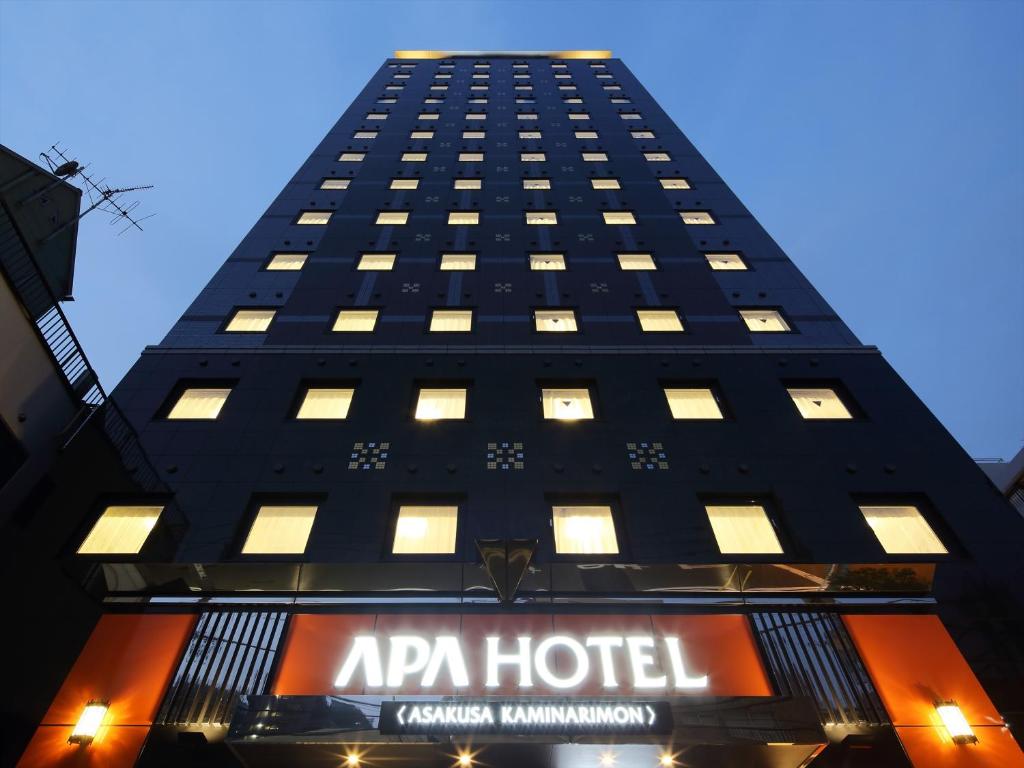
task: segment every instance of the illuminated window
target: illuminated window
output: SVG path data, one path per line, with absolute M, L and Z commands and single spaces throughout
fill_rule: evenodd
M 448 215 L 448 225 L 475 225 L 479 224 L 479 212 L 473 211 L 451 211 Z
M 423 112 L 418 115 L 418 119 L 422 121 L 434 121 L 439 119 L 439 113 L 433 112 Z
M 716 222 L 710 213 L 706 211 L 680 211 L 679 214 L 685 224 L 690 225 L 714 225 Z
M 588 162 L 606 162 L 608 159 L 607 154 L 603 152 L 582 152 L 582 160 Z
M 359 162 L 363 161 L 365 157 L 365 153 L 345 152 L 338 157 L 338 162 Z
M 642 331 L 647 332 L 682 332 L 684 329 L 676 311 L 670 310 L 637 309 L 637 315 Z
M 530 178 L 526 179 L 523 179 L 522 185 L 524 190 L 544 190 L 551 189 L 551 184 L 550 179 Z
M 521 152 L 520 158 L 522 162 L 544 162 L 546 158 L 544 152 Z
M 276 313 L 274 309 L 237 309 L 224 330 L 228 332 L 265 332 L 269 327 Z
M 472 318 L 473 314 L 471 310 L 433 310 L 429 328 L 430 332 L 468 332 L 472 330 Z
M 538 119 L 538 115 L 535 113 L 517 113 L 517 119 L 520 120 L 529 121 Z
M 656 265 L 651 254 L 647 253 L 621 253 L 617 255 L 619 265 L 621 270 L 626 271 L 649 271 L 657 269 Z
M 633 113 L 628 112 L 626 113 L 621 113 L 619 117 L 623 120 L 639 120 L 643 118 L 639 113 L 631 112 Z
M 881 506 L 863 505 L 859 507 L 867 522 L 883 547 L 888 554 L 946 554 L 947 550 L 922 515 L 917 507 L 910 505 L 895 506 L 889 505 Z
M 574 311 L 570 309 L 553 309 L 549 310 L 536 310 L 534 314 L 535 320 L 535 329 L 539 332 L 574 332 L 578 330 Z
M 655 134 L 651 131 L 643 130 L 637 131 L 630 131 L 632 138 L 637 139 L 654 139 L 656 138 Z
M 605 224 L 614 225 L 635 225 L 636 221 L 633 213 L 628 211 L 606 211 L 601 213 Z
M 612 512 L 610 506 L 552 506 L 552 518 L 556 553 L 576 555 L 609 554 L 618 554 L 619 551 Z
M 486 138 L 486 132 L 479 130 L 466 130 L 462 132 L 462 139 L 473 139 L 482 140 Z
M 630 104 L 632 103 L 630 99 L 625 97 L 613 97 L 609 99 L 611 104 Z M 622 117 L 625 119 L 632 119 L 630 118 Z
M 308 257 L 308 253 L 278 253 L 273 255 L 271 259 L 267 264 L 266 269 L 273 271 L 297 271 L 302 269 Z
M 392 554 L 455 554 L 458 511 L 458 506 L 422 506 L 402 505 L 399 510 L 392 549 Z
M 573 121 L 576 120 L 589 120 L 591 116 L 587 113 L 569 113 L 568 116 L 569 120 Z
M 488 86 L 485 84 L 475 84 L 470 86 L 470 91 L 488 91 Z
M 314 505 L 291 506 L 279 505 L 264 505 L 259 508 L 242 549 L 242 554 L 299 554 L 304 553 L 318 507 Z
M 617 190 L 621 188 L 620 183 L 618 179 L 610 178 L 592 178 L 591 181 L 592 188 L 596 190 Z
M 680 420 L 723 420 L 724 416 L 719 402 L 712 389 L 705 387 L 684 388 L 666 387 L 664 390 L 673 419 Z
M 301 420 L 340 420 L 346 418 L 354 395 L 354 389 L 349 388 L 308 387 L 305 392 L 295 418 Z
M 430 130 L 415 130 L 410 133 L 409 138 L 414 140 L 421 139 L 423 140 L 432 139 L 434 135 L 434 131 Z
M 542 139 L 542 131 L 519 131 L 518 136 L 521 139 Z
M 707 505 L 706 510 L 721 554 L 779 554 L 783 551 L 773 526 L 764 508 L 756 504 L 739 504 L 735 505 Z
M 705 256 L 711 269 L 716 271 L 737 270 L 747 270 L 748 268 L 741 256 L 737 253 L 706 253 Z
M 853 418 L 846 405 L 834 389 L 825 387 L 813 388 L 791 387 L 786 389 L 802 417 L 809 420 L 848 420 Z
M 428 154 L 424 152 L 404 152 L 401 157 L 401 162 L 424 162 L 427 160 Z
M 207 388 L 198 387 L 185 389 L 178 398 L 175 404 L 166 417 L 173 420 L 191 420 L 198 419 L 209 420 L 216 419 L 230 393 L 230 388 Z
M 472 76 L 473 79 L 481 79 L 479 80 L 489 79 L 489 74 L 485 73 L 474 73 Z
M 396 258 L 396 254 L 392 253 L 363 253 L 360 257 L 357 267 L 357 271 L 392 271 Z
M 645 152 L 644 155 L 645 160 L 652 162 L 669 162 L 671 159 L 669 155 L 664 152 Z
M 589 390 L 585 388 L 542 388 L 542 400 L 543 418 L 550 420 L 592 420 L 594 416 Z
M 340 310 L 332 328 L 333 332 L 370 332 L 374 330 L 378 317 L 379 311 L 375 309 L 364 310 L 350 309 Z
M 663 178 L 659 180 L 663 189 L 690 189 L 691 187 L 687 179 L 681 178 Z
M 415 413 L 415 419 L 423 421 L 436 420 L 461 420 L 465 418 L 467 392 L 466 388 L 421 388 L 418 393 L 417 403 Z
M 354 139 L 376 139 L 378 135 L 378 131 L 372 130 L 362 130 L 354 132 L 353 136 Z
M 350 179 L 338 178 L 324 178 L 321 183 L 320 188 L 322 190 L 347 190 L 350 183 Z
M 117 506 L 107 506 L 76 552 L 84 555 L 106 554 L 138 554 L 156 524 L 164 506 Z
M 453 183 L 453 188 L 457 190 L 477 190 L 482 188 L 482 179 L 470 179 L 456 178 Z
M 557 225 L 557 216 L 556 212 L 550 211 L 531 211 L 526 213 L 526 225 Z
M 576 95 L 571 97 L 563 97 L 563 104 L 583 104 L 584 100 Z
M 468 99 L 468 104 L 488 104 L 488 97 L 475 97 Z
M 300 215 L 296 223 L 300 225 L 326 225 L 330 220 L 332 213 L 331 211 L 303 211 Z
M 480 121 L 485 120 L 487 116 L 486 113 L 465 113 L 464 119 L 468 121 Z
M 442 255 L 440 265 L 440 271 L 471 271 L 475 270 L 476 264 L 476 254 L 470 253 L 447 253 Z
M 577 89 L 575 85 L 569 84 L 563 84 L 558 86 L 558 91 L 576 91 Z
M 599 135 L 597 131 L 575 131 L 574 137 L 578 139 L 598 139 Z
M 409 216 L 409 212 L 403 211 L 385 211 L 379 212 L 375 223 L 381 225 L 403 225 L 407 224 Z
M 530 269 L 533 271 L 564 271 L 566 268 L 566 262 L 563 254 L 530 254 L 529 259 Z
M 483 162 L 484 158 L 484 154 L 481 152 L 460 152 L 458 158 L 459 162 Z
M 750 332 L 790 332 L 790 327 L 782 316 L 777 310 L 767 309 L 742 309 L 738 311 Z
M 365 119 L 370 120 L 381 121 L 387 119 L 388 115 L 387 113 L 378 113 L 372 112 L 367 114 Z
M 621 86 L 613 84 L 609 85 L 602 86 L 602 90 L 607 91 L 621 91 Z
M 390 189 L 395 190 L 413 190 L 418 188 L 419 179 L 395 178 L 391 180 Z

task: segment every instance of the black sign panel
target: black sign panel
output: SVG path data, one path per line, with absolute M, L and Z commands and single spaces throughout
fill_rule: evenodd
M 522 700 L 460 700 L 382 701 L 379 723 L 380 733 L 388 735 L 432 735 L 485 733 L 490 734 L 533 734 L 576 735 L 599 734 L 666 735 L 672 732 L 671 709 L 667 701 L 605 700 Z

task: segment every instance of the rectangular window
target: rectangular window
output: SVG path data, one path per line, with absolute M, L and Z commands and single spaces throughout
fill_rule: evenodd
M 401 155 L 401 162 L 426 162 L 428 155 L 426 152 L 406 152 Z
M 706 510 L 721 554 L 781 554 L 783 551 L 773 526 L 763 506 L 755 504 L 739 504 L 735 505 L 707 505 Z
M 620 113 L 620 118 L 623 120 L 641 120 L 642 116 L 638 113 L 632 112 Z
M 526 225 L 557 225 L 557 216 L 556 212 L 550 211 L 530 211 L 525 213 Z
M 750 332 L 790 332 L 790 327 L 781 314 L 777 310 L 769 309 L 740 309 L 739 313 Z
M 551 189 L 551 183 L 550 179 L 542 178 L 528 178 L 522 180 L 522 185 L 524 190 L 546 190 Z
M 275 253 L 267 264 L 266 269 L 272 271 L 297 271 L 302 269 L 308 257 L 308 253 Z
M 621 271 L 649 271 L 656 270 L 657 267 L 651 254 L 647 253 L 619 253 L 617 256 Z
M 662 152 L 645 152 L 644 155 L 645 160 L 652 162 L 670 162 L 671 159 L 668 153 Z
M 624 97 L 610 97 L 610 103 L 615 104 L 631 104 L 631 99 Z M 631 119 L 625 117 L 622 119 Z
M 375 309 L 364 310 L 352 309 L 344 309 L 339 311 L 331 331 L 338 332 L 373 332 L 380 312 Z
M 392 271 L 396 258 L 396 254 L 392 253 L 362 253 L 357 266 L 357 271 Z
M 125 555 L 138 554 L 157 522 L 164 506 L 141 506 L 112 505 L 106 507 L 76 552 L 85 555 L 114 554 Z
M 484 162 L 484 154 L 481 152 L 461 152 L 458 156 L 458 162 Z
M 465 420 L 467 393 L 466 388 L 421 388 L 418 393 L 415 415 L 415 419 L 423 421 L 438 420 Z
M 264 505 L 259 508 L 242 549 L 242 554 L 300 554 L 304 553 L 317 510 L 316 505 Z
M 435 121 L 439 119 L 439 113 L 435 112 L 423 112 L 418 115 L 418 120 L 423 121 Z
M 917 507 L 910 505 L 887 505 L 883 506 L 863 505 L 859 508 L 887 554 L 947 554 L 947 550 L 934 532 Z
M 571 92 L 577 90 L 576 86 L 571 84 L 562 84 L 558 86 L 558 91 L 564 91 Z
M 441 256 L 440 271 L 471 271 L 475 270 L 476 264 L 476 254 L 472 253 L 446 253 Z
M 346 418 L 354 395 L 354 389 L 348 388 L 308 387 L 303 394 L 303 398 L 295 417 L 299 420 L 342 420 Z
M 583 104 L 584 100 L 576 95 L 571 97 L 563 97 L 563 103 L 569 105 L 579 104 Z M 575 118 L 570 117 L 574 120 Z
M 298 218 L 296 223 L 300 225 L 326 225 L 330 220 L 332 213 L 331 211 L 303 211 Z
M 619 551 L 611 506 L 552 506 L 552 519 L 556 553 L 573 555 L 618 554 Z
M 534 314 L 535 320 L 535 329 L 539 332 L 576 332 L 578 328 L 574 311 L 570 309 L 552 309 L 548 310 L 536 310 Z
M 523 162 L 545 162 L 546 158 L 545 153 L 541 152 L 522 152 L 519 159 Z
M 566 268 L 565 258 L 563 254 L 530 254 L 529 259 L 530 269 L 533 271 L 564 271 Z
M 826 387 L 788 387 L 787 391 L 792 399 L 802 417 L 809 420 L 851 420 L 853 416 L 839 395 L 834 389 Z
M 391 179 L 390 189 L 395 190 L 413 190 L 418 189 L 419 179 L 398 178 Z
M 392 549 L 392 554 L 455 554 L 458 513 L 458 506 L 422 506 L 402 505 L 399 510 Z
M 393 97 L 382 97 L 377 100 L 376 104 L 393 104 L 397 103 L 397 98 Z
M 539 116 L 535 113 L 517 113 L 517 120 L 530 121 L 537 120 Z
M 641 309 L 636 313 L 643 332 L 682 332 L 684 329 L 676 310 L 665 310 Z
M 542 388 L 542 401 L 543 417 L 547 420 L 565 420 L 569 421 L 582 420 L 592 420 L 594 416 L 589 390 L 585 388 Z
M 575 131 L 573 136 L 577 139 L 598 139 L 599 135 L 597 131 Z
M 364 139 L 369 140 L 376 139 L 378 135 L 378 131 L 372 130 L 358 130 L 353 135 L 353 139 Z
M 488 91 L 488 85 L 484 84 L 475 84 L 470 86 L 470 91 L 484 92 Z
M 197 387 L 184 389 L 166 417 L 172 420 L 210 420 L 217 419 L 221 410 L 231 391 L 231 388 L 208 388 Z
M 616 91 L 621 91 L 621 86 L 613 84 L 609 85 L 602 86 L 602 90 L 611 92 Z
M 321 183 L 320 188 L 322 190 L 347 190 L 350 183 L 350 179 L 342 178 L 324 178 Z
M 472 310 L 433 310 L 431 317 L 429 329 L 430 332 L 470 332 L 472 328 L 472 322 L 473 314 Z
M 616 190 L 621 189 L 618 179 L 612 178 L 592 178 L 591 181 L 592 188 L 596 190 Z
M 275 309 L 237 309 L 225 328 L 225 332 L 240 332 L 257 333 L 267 331 L 276 313 Z
M 524 131 L 520 130 L 517 136 L 521 139 L 542 139 L 542 131 Z
M 382 121 L 387 119 L 388 115 L 387 113 L 380 113 L 372 112 L 367 114 L 365 119 L 367 120 Z
M 589 120 L 591 116 L 587 113 L 568 113 L 568 119 L 572 121 L 583 120 Z
M 606 211 L 601 213 L 605 224 L 612 225 L 635 225 L 636 221 L 633 213 L 628 211 Z
M 434 131 L 430 130 L 415 130 L 410 133 L 409 138 L 413 140 L 426 140 L 434 138 Z
M 705 253 L 706 260 L 713 271 L 747 270 L 748 268 L 740 254 L 736 253 Z
M 664 390 L 673 419 L 678 420 L 723 420 L 724 416 L 719 402 L 713 390 L 707 387 L 689 387 L 685 388 L 667 387 Z
M 691 187 L 688 181 L 684 178 L 663 178 L 659 180 L 663 189 L 671 190 L 672 189 L 690 189 Z
M 486 120 L 486 113 L 466 113 L 464 117 L 465 121 L 479 121 Z
M 363 161 L 365 157 L 365 153 L 344 152 L 339 155 L 338 160 L 340 162 L 359 162 Z
M 472 179 L 458 178 L 453 180 L 453 188 L 457 190 L 478 190 L 482 188 L 482 179 Z
M 679 214 L 685 224 L 690 225 L 714 225 L 716 222 L 710 212 L 704 211 L 680 211 Z
M 475 211 L 450 211 L 448 215 L 448 225 L 475 225 L 479 224 L 479 212 Z
M 479 130 L 466 130 L 462 132 L 462 139 L 469 139 L 484 140 L 486 137 L 486 132 Z
M 631 131 L 631 136 L 635 139 L 655 139 L 656 135 L 652 131 L 642 130 L 636 131 Z
M 409 216 L 409 212 L 405 211 L 383 211 L 378 213 L 375 223 L 379 225 L 403 225 L 407 224 Z
M 582 152 L 582 160 L 586 162 L 606 162 L 608 159 L 607 154 L 603 152 Z

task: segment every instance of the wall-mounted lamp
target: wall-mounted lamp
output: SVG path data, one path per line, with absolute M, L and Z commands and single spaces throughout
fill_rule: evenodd
M 956 744 L 973 744 L 979 741 L 961 710 L 954 700 L 936 702 L 936 709 L 945 727 Z
M 68 740 L 69 743 L 85 746 L 93 741 L 107 713 L 109 704 L 105 701 L 90 700 L 84 708 Z

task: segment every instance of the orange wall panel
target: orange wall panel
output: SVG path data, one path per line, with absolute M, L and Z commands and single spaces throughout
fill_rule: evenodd
M 149 731 L 147 726 L 102 726 L 95 740 L 87 747 L 67 744 L 70 728 L 66 726 L 40 726 L 35 732 L 32 739 L 18 763 L 18 768 L 131 768 L 137 760 Z
M 976 745 L 954 745 L 943 728 L 912 727 L 898 727 L 896 731 L 907 754 L 915 768 L 1024 768 L 1024 754 L 1008 730 L 1000 727 L 981 727 L 973 729 L 980 740 Z

